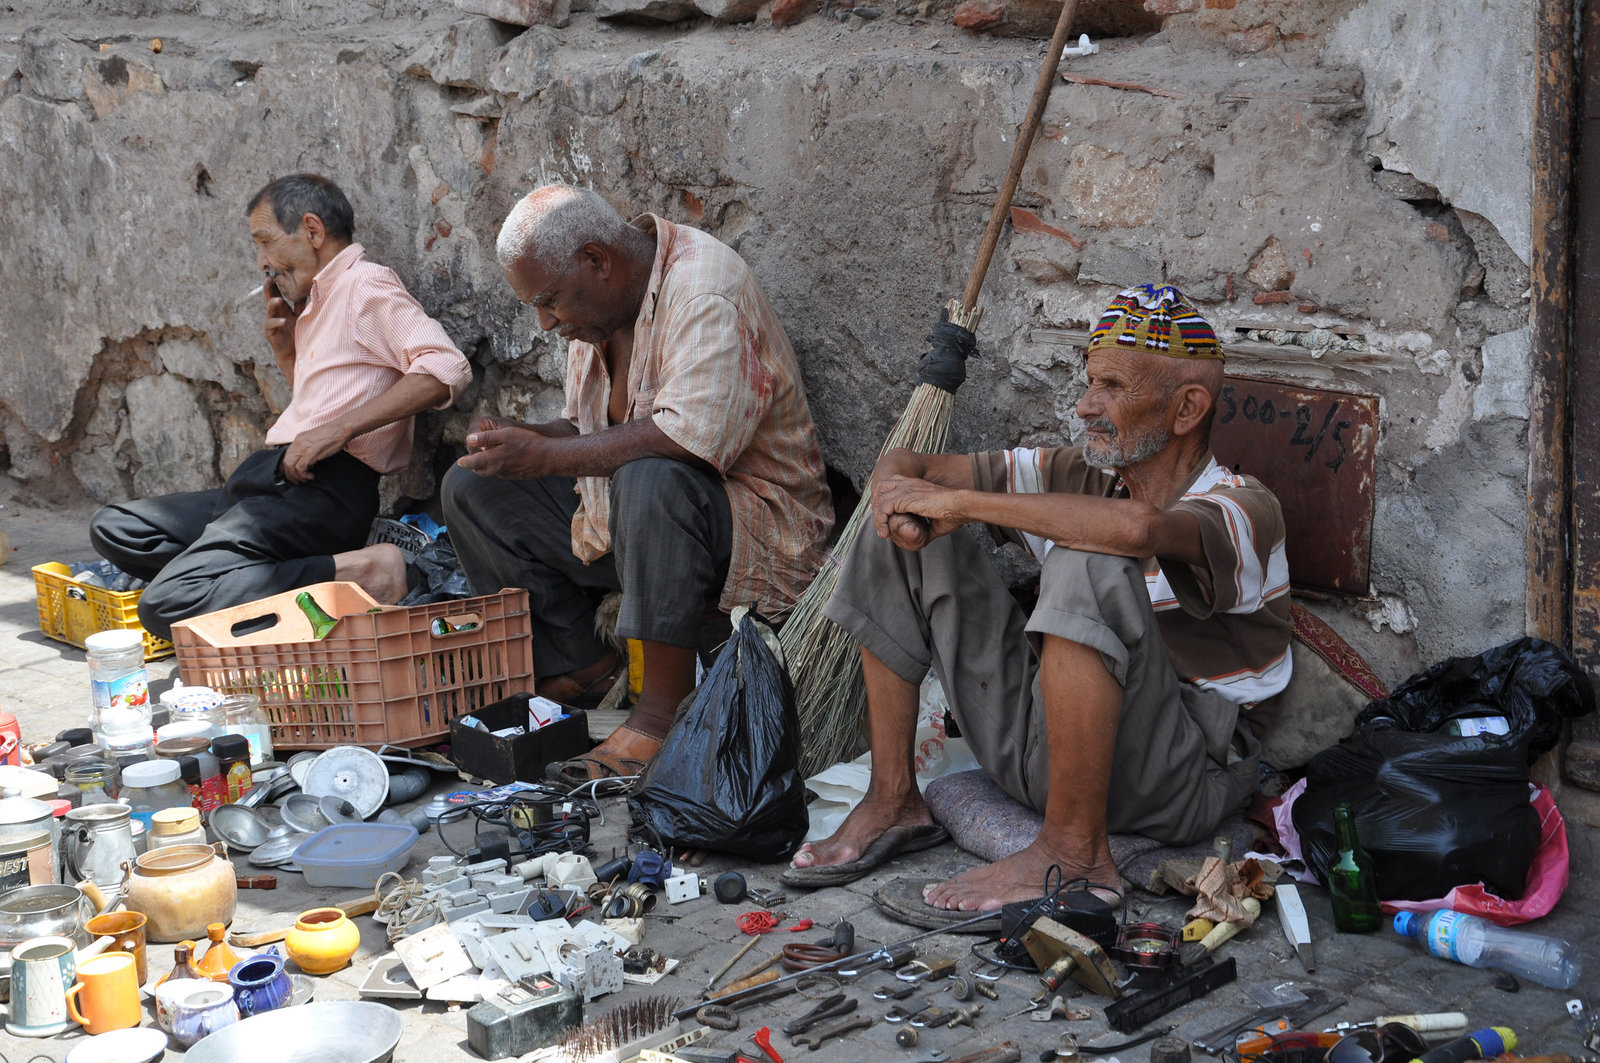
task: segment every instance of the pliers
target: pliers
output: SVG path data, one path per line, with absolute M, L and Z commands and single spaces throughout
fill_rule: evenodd
M 803 1033 L 824 1020 L 848 1014 L 857 1008 L 858 1002 L 842 993 L 837 993 L 823 999 L 813 1009 L 790 1022 L 783 1027 L 784 1032 L 791 1036 Z

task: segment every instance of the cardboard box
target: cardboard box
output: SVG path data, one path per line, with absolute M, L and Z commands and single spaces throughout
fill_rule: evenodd
M 569 717 L 523 735 L 500 737 L 490 732 L 529 724 L 529 694 L 517 694 L 472 713 L 488 730 L 471 727 L 456 719 L 451 722 L 451 758 L 464 774 L 504 784 L 515 781 L 543 782 L 546 766 L 552 762 L 570 759 L 587 753 L 592 747 L 588 734 L 586 712 L 573 710 Z

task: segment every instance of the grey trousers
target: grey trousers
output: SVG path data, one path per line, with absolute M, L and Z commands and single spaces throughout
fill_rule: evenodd
M 363 547 L 378 507 L 379 473 L 343 452 L 313 466 L 314 479 L 304 484 L 287 483 L 279 476 L 283 447 L 258 450 L 243 461 L 221 489 L 178 493 L 106 506 L 93 515 L 90 538 L 100 555 L 136 577 L 150 581 L 137 606 L 142 626 L 152 633 L 169 639 L 173 622 L 335 578 L 334 554 Z
M 1046 634 L 1095 648 L 1125 694 L 1113 758 L 1107 817 L 1110 832 L 1141 834 L 1172 845 L 1199 842 L 1257 789 L 1259 745 L 1233 702 L 1179 680 L 1170 664 L 1138 563 L 1126 558 L 1054 548 L 1043 565 L 1040 600 L 1030 617 L 1021 610 L 971 534 L 960 530 L 917 552 L 904 551 L 869 531 L 856 541 L 824 612 L 902 679 L 919 684 L 931 666 L 941 681 L 952 714 L 984 771 L 1017 800 L 1043 813 L 1048 800 L 1048 741 L 1037 654 Z
M 725 488 L 715 476 L 673 459 L 651 458 L 630 462 L 612 475 L 610 488 L 612 553 L 586 564 L 572 553 L 571 524 L 579 502 L 574 478 L 557 476 L 517 481 L 483 476 L 453 465 L 440 486 L 447 527 L 470 586 L 475 594 L 493 593 L 504 587 L 528 588 L 535 632 L 533 655 L 536 676 L 555 676 L 589 667 L 612 650 L 594 631 L 594 610 L 607 590 L 624 592 L 617 632 L 624 637 L 695 648 L 704 611 L 718 601 L 726 577 L 732 543 L 732 516 Z

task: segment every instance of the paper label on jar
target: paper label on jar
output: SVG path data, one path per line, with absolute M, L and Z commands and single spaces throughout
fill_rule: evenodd
M 142 667 L 110 681 L 91 679 L 91 689 L 94 706 L 99 713 L 109 710 L 137 710 L 148 704 L 148 683 L 146 670 Z

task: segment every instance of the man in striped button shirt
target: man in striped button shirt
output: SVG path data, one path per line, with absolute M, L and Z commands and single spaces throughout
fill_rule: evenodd
M 318 175 L 297 174 L 275 180 L 256 193 L 247 206 L 249 230 L 264 277 L 265 335 L 293 398 L 266 436 L 266 447 L 243 460 L 224 487 L 105 506 L 91 521 L 91 538 L 98 552 L 123 570 L 150 582 L 137 607 L 145 630 L 168 638 L 176 621 L 331 579 L 356 582 L 381 602 L 396 602 L 406 591 L 405 559 L 393 545 L 364 546 L 378 506 L 378 478 L 404 467 L 410 459 L 415 413 L 449 406 L 471 381 L 471 366 L 442 329 L 411 297 L 392 270 L 367 260 L 362 245 L 353 242 L 354 212 L 338 185 Z
M 623 592 L 617 632 L 642 644 L 643 690 L 627 722 L 589 756 L 552 768 L 555 777 L 569 784 L 635 774 L 656 754 L 681 700 L 694 689 L 696 644 L 705 613 L 753 603 L 772 619 L 785 615 L 818 569 L 833 515 L 820 450 L 793 350 L 753 272 L 733 250 L 706 233 L 647 214 L 629 223 L 593 191 L 551 184 L 519 201 L 502 228 L 496 251 L 517 298 L 536 309 L 540 327 L 567 340 L 565 406 L 561 418 L 536 425 L 489 417 L 467 438 L 469 452 L 445 478 L 441 491 L 450 530 L 472 589 L 528 587 L 536 620 L 534 656 L 539 692 L 569 705 L 597 701 L 627 666 L 594 631 L 595 604 L 606 590 Z
M 951 712 L 984 770 L 1011 796 L 1043 814 L 1043 828 L 1009 856 L 925 888 L 924 901 L 943 909 L 984 910 L 1038 895 L 1048 867 L 1088 880 L 1109 904 L 1121 898 L 1107 833 L 1139 833 L 1172 844 L 1199 841 L 1256 789 L 1259 746 L 1250 724 L 1251 708 L 1285 688 L 1290 675 L 1289 581 L 1279 503 L 1260 482 L 1219 466 L 1209 448 L 1210 425 L 1223 378 L 1223 355 L 1212 329 L 1175 288 L 1146 285 L 1120 293 L 1093 331 L 1087 356 L 1088 387 L 1076 406 L 1088 429 L 1082 447 L 1015 450 L 963 456 L 889 452 L 874 470 L 874 535 L 858 539 L 825 612 L 862 641 L 873 745 L 872 776 L 867 795 L 831 838 L 801 848 L 783 879 L 788 885 L 817 886 L 851 881 L 896 854 L 944 840 L 915 784 L 911 765 L 918 685 L 931 665 L 941 680 Z M 1019 609 L 963 524 L 985 523 L 998 538 L 1024 546 L 1041 562 L 1040 600 L 1030 615 Z

